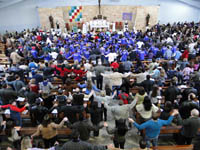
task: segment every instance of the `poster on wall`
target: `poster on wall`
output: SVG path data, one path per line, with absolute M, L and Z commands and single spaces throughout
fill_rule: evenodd
M 80 22 L 82 19 L 82 6 L 70 6 L 69 9 L 69 13 L 68 11 L 69 15 L 69 21 L 71 22 L 75 22 L 73 21 L 78 22 Z
M 133 13 L 128 13 L 124 12 L 122 15 L 122 20 L 132 21 L 133 15 Z

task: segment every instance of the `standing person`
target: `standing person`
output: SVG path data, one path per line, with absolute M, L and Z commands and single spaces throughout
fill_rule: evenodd
M 15 80 L 7 83 L 13 86 L 15 91 L 18 92 L 24 87 L 25 87 L 25 83 L 21 80 L 20 81 L 20 77 L 21 76 L 17 75 L 15 76 Z
M 48 148 L 53 146 L 57 139 L 57 129 L 62 127 L 63 126 L 65 121 L 68 121 L 68 118 L 66 117 L 59 123 L 61 124 L 55 124 L 53 121 L 52 123 L 48 114 L 46 115 L 45 115 L 43 120 L 42 124 L 41 124 L 37 127 L 37 131 L 32 135 L 31 134 L 31 138 L 35 138 L 33 137 L 41 135 L 43 140 L 44 140 L 45 148 Z
M 24 58 L 20 56 L 17 52 L 17 51 L 18 50 L 14 51 L 10 54 L 10 59 L 12 60 L 12 64 L 17 65 L 15 64 L 19 64 L 19 62 Z
M 192 139 L 196 136 L 199 128 L 200 127 L 199 112 L 197 109 L 193 109 L 191 112 L 191 114 L 190 118 L 183 120 L 182 121 L 182 126 L 183 124 L 180 135 L 178 139 L 178 144 L 184 145 L 187 144 L 185 145 L 190 145 L 192 143 Z
M 140 104 L 142 104 L 144 100 L 145 97 L 148 96 L 143 87 L 139 87 L 139 89 L 138 93 L 134 96 L 138 98 L 137 105 Z
M 118 125 L 118 120 L 123 119 L 128 119 L 130 110 L 135 106 L 138 100 L 136 97 L 131 103 L 132 104 L 129 104 L 123 105 L 123 101 L 121 101 L 120 100 L 119 105 L 110 106 L 106 103 L 104 103 L 105 108 L 111 110 L 112 116 L 114 117 L 116 126 Z
M 98 107 L 98 102 L 94 101 L 92 104 L 92 108 L 88 110 L 90 111 L 89 112 L 91 115 L 91 121 L 94 126 L 98 126 L 101 121 L 103 109 L 103 107 L 99 108 Z M 99 130 L 95 131 L 94 132 L 94 136 L 99 136 Z
M 19 147 L 19 143 L 21 138 L 18 133 L 16 129 L 15 127 L 14 129 L 15 124 L 14 121 L 10 120 L 6 121 L 6 123 L 5 133 L 8 137 L 8 141 L 12 143 L 14 146 L 14 147 L 18 149 Z
M 112 129 L 109 128 L 107 123 L 105 121 L 104 123 L 104 127 L 106 127 L 107 133 L 110 134 L 114 134 L 113 141 L 115 148 L 117 148 L 124 149 L 125 141 L 126 141 L 125 136 L 128 130 L 128 127 L 126 125 L 126 120 L 122 119 L 121 118 L 118 122 L 118 126 L 116 128 Z
M 105 91 L 101 91 L 100 96 L 97 96 L 94 92 L 94 100 L 98 102 L 98 107 L 101 107 L 103 110 L 101 118 L 102 117 L 101 121 L 102 119 L 103 121 L 103 114 L 104 116 L 104 121 L 108 120 L 107 119 L 107 110 L 104 106 L 104 105 L 101 104 L 108 103 L 109 104 L 113 99 L 115 97 L 116 93 L 115 91 L 114 94 L 111 96 L 108 95 L 111 93 L 106 93 Z
M 95 68 L 94 66 L 95 76 L 96 74 L 97 88 L 101 90 L 102 90 L 103 84 L 103 76 L 100 74 L 103 73 L 107 70 L 108 72 L 111 68 L 110 67 L 106 67 L 101 64 L 101 62 L 98 62 L 98 64 Z
M 149 93 L 152 89 L 154 84 L 154 81 L 150 79 L 150 75 L 148 75 L 146 76 L 146 80 L 144 80 L 141 84 L 141 86 L 143 86 L 148 95 Z
M 112 52 L 108 54 L 104 57 L 107 57 L 110 64 L 112 63 L 110 62 L 112 62 L 116 59 L 118 55 L 116 53 Z
M 75 124 L 71 124 L 69 121 L 68 123 L 67 127 L 68 125 L 68 127 L 73 129 L 78 130 L 78 131 L 80 134 L 80 138 L 82 141 L 86 141 L 89 140 L 90 136 L 90 131 L 97 131 L 104 126 L 94 126 L 89 123 L 88 120 L 85 119 L 82 113 L 79 113 L 79 121 L 74 123 Z
M 111 90 L 117 89 L 118 90 L 122 84 L 122 78 L 125 78 L 129 76 L 130 74 L 131 73 L 127 73 L 123 74 L 116 71 L 118 70 L 114 70 L 114 72 L 113 73 L 105 74 L 101 73 L 101 74 L 104 78 L 108 78 L 110 80 L 110 84 L 113 89 Z
M 156 105 L 158 104 L 158 96 L 161 96 L 161 91 L 159 87 L 157 86 L 159 85 L 154 85 L 152 91 L 150 91 L 149 96 L 151 100 L 152 103 Z
M 87 142 L 83 141 L 79 139 L 80 135 L 78 131 L 79 130 L 73 130 L 72 133 L 72 140 L 71 140 L 67 142 L 62 146 L 61 150 L 104 150 L 108 149 L 110 150 L 114 150 L 113 146 L 111 145 L 105 146 L 97 145 L 93 145 Z
M 1 105 L 0 108 L 7 109 L 7 108 L 10 109 L 11 117 L 14 121 L 16 126 L 22 126 L 22 119 L 20 115 L 20 112 L 23 112 L 25 110 L 27 110 L 25 109 L 29 106 L 28 102 L 24 107 L 20 108 L 18 108 L 17 105 L 16 101 L 14 101 L 10 104 L 6 105 Z
M 44 78 L 44 81 L 39 83 L 39 90 L 40 88 L 39 92 L 41 93 L 42 97 L 44 100 L 44 106 L 48 108 L 49 109 L 52 107 L 53 103 L 52 104 L 53 98 L 51 96 L 51 89 L 53 89 L 57 88 L 57 86 L 53 86 L 51 82 L 48 81 L 48 79 Z
M 158 143 L 158 137 L 160 133 L 161 127 L 165 125 L 169 125 L 173 119 L 175 115 L 179 114 L 178 113 L 177 109 L 176 111 L 175 109 L 171 115 L 168 120 L 163 120 L 159 119 L 159 114 L 157 113 L 153 113 L 152 118 L 151 120 L 147 121 L 144 123 L 140 125 L 136 123 L 133 119 L 129 118 L 129 122 L 133 123 L 133 124 L 137 129 L 141 130 L 145 129 L 145 139 L 147 143 L 147 148 L 150 148 L 150 142 L 152 142 L 153 146 L 156 147 L 157 147 Z
M 152 112 L 155 113 L 160 109 L 157 107 L 153 104 L 152 105 L 151 99 L 147 96 L 145 96 L 144 99 L 143 103 L 141 104 L 136 105 L 136 109 L 140 116 L 139 118 L 139 122 L 142 123 L 146 121 L 151 119 L 152 117 Z

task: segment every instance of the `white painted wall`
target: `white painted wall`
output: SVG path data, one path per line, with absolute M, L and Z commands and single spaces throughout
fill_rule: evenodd
M 162 0 L 160 3 L 160 12 L 159 19 L 160 23 L 171 23 L 179 21 L 181 22 L 185 22 L 185 21 L 189 22 L 193 21 L 197 22 L 200 21 L 199 17 L 200 11 L 200 9 L 190 6 L 185 3 L 179 2 L 180 1 L 170 0 Z
M 40 25 L 39 18 L 39 16 L 37 12 L 36 4 L 34 0 L 30 0 L 22 2 L 21 2 L 8 7 L 2 8 L 0 10 L 0 32 L 5 32 L 6 30 L 11 31 L 20 31 L 26 28 L 35 28 Z
M 38 26 L 40 26 L 39 17 L 37 10 L 37 7 L 46 7 L 46 8 L 59 6 L 63 6 L 94 5 L 98 5 L 98 1 L 96 0 L 27 0 L 22 2 L 21 2 L 8 7 L 2 8 L 0 10 L 0 32 L 5 32 L 6 30 L 11 31 L 16 31 L 14 30 L 20 31 L 26 28 L 34 28 Z M 188 21 L 196 21 L 194 22 L 200 21 L 200 9 L 197 8 L 182 2 L 180 1 L 182 0 L 102 0 L 102 5 L 139 5 L 143 6 L 148 5 L 160 5 L 160 10 L 159 19 L 160 23 L 166 23 L 170 22 L 171 23 L 179 21 L 183 22 Z

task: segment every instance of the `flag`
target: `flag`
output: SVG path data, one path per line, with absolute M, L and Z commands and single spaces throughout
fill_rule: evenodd
M 71 22 L 75 21 L 76 22 L 80 22 L 82 19 L 82 6 L 71 6 L 69 12 L 69 21 Z

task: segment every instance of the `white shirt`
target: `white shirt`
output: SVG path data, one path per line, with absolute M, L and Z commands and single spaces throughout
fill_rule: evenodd
M 58 55 L 59 54 L 55 52 L 51 52 L 50 54 L 54 60 L 55 59 L 56 59 Z
M 117 56 L 117 54 L 115 53 L 110 53 L 107 55 L 105 56 L 108 57 L 108 61 L 111 62 L 113 62 Z
M 146 111 L 143 104 L 138 104 L 137 106 L 136 104 L 136 109 L 139 114 L 140 114 L 142 118 L 147 119 L 151 118 L 152 116 L 152 112 L 156 112 L 160 109 L 153 104 L 152 105 L 151 109 L 148 111 Z
M 145 44 L 141 41 L 138 41 L 137 43 L 139 50 L 142 46 L 143 45 Z
M 132 76 L 136 77 L 137 81 L 137 83 L 140 83 L 144 81 L 145 79 L 146 81 L 146 76 L 150 73 L 146 72 L 143 72 L 145 73 L 132 74 Z
M 85 64 L 84 65 L 85 71 L 87 71 L 91 69 L 92 65 L 88 63 L 87 63 Z

